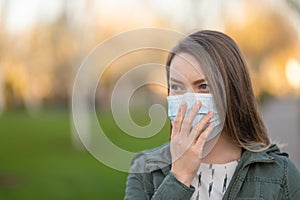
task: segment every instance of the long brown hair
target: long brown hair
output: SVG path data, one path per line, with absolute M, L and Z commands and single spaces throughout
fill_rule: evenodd
M 260 145 L 262 150 L 270 145 L 270 141 L 255 98 L 249 74 L 246 63 L 236 43 L 228 36 L 220 32 L 214 31 L 206 30 L 204 31 L 199 31 L 190 35 L 182 40 L 174 47 L 167 60 L 166 66 L 168 86 L 169 90 L 170 63 L 176 54 L 187 53 L 195 57 L 199 63 L 206 76 L 209 77 L 207 81 L 208 81 L 211 89 L 210 83 L 214 83 L 211 91 L 215 97 L 218 105 L 226 108 L 224 111 L 225 118 L 223 131 L 239 146 L 249 150 L 254 151 L 251 147 L 258 145 Z M 222 87 L 216 87 L 216 78 L 222 78 Z M 213 79 L 216 69 L 220 75 L 220 77 L 216 76 Z M 222 89 L 223 89 L 224 93 L 222 96 Z

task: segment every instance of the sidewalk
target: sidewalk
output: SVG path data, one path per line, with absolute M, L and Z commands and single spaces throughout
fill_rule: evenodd
M 271 139 L 277 143 L 283 144 L 285 145 L 282 150 L 289 153 L 290 158 L 296 165 L 300 170 L 300 102 L 298 102 L 294 99 L 290 97 L 287 97 L 283 99 L 274 99 L 267 103 L 261 110 L 270 135 Z

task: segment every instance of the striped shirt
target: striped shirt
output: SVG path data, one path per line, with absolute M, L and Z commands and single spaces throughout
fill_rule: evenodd
M 195 187 L 195 191 L 192 197 L 191 196 L 191 200 L 209 199 L 216 200 L 221 200 L 223 197 L 230 182 L 236 168 L 238 164 L 238 161 L 233 161 L 228 163 L 222 164 L 213 164 L 201 163 L 201 164 L 197 173 L 197 175 L 193 180 L 191 185 Z

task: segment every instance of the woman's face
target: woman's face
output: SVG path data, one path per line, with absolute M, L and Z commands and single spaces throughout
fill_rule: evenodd
M 185 53 L 181 53 L 179 54 L 174 56 L 174 57 L 171 62 L 170 67 L 170 78 L 169 76 L 170 91 L 169 95 L 179 95 L 183 94 L 187 92 L 198 93 L 209 93 L 209 88 L 206 80 L 198 62 L 197 61 L 192 55 Z

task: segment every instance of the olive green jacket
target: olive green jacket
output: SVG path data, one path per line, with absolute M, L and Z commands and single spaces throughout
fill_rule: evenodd
M 259 199 L 268 200 L 281 199 L 288 200 L 286 199 L 300 200 L 300 172 L 288 158 L 287 153 L 280 153 L 279 149 L 276 145 L 272 145 L 271 147 L 264 151 L 256 153 L 244 150 L 238 165 L 223 199 L 244 199 L 251 200 Z M 161 147 L 149 151 L 145 151 L 139 154 L 133 159 L 130 173 L 127 179 L 127 185 L 125 197 L 126 200 L 143 200 L 147 199 L 158 200 L 187 200 L 191 198 L 195 190 L 192 186 L 188 187 L 177 180 L 170 171 L 171 167 L 171 157 L 169 149 L 169 142 Z

